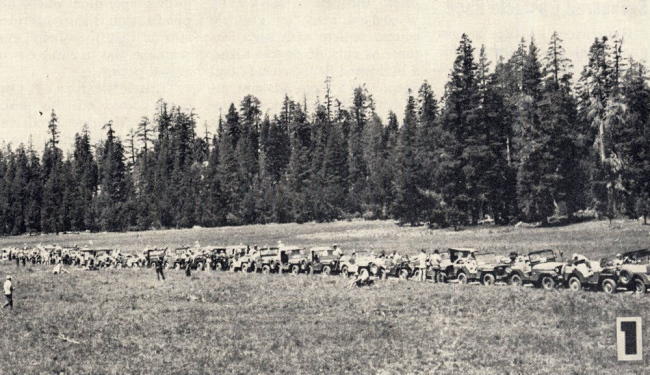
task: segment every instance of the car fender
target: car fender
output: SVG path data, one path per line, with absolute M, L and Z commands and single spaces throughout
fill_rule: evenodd
M 636 279 L 640 279 L 646 285 L 650 285 L 650 279 L 648 275 L 643 273 L 636 273 L 638 274 L 633 274 L 633 280 Z

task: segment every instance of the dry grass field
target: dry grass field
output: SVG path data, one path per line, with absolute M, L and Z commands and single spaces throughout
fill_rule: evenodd
M 20 266 L 0 262 L 0 277 L 12 273 L 16 290 L 14 312 L 0 311 L 0 374 L 64 373 L 69 374 L 100 373 L 130 374 L 277 373 L 317 374 L 321 373 L 382 374 L 432 373 L 481 374 L 599 374 L 650 373 L 647 353 L 644 363 L 620 364 L 616 361 L 615 319 L 620 316 L 642 316 L 646 333 L 650 322 L 650 295 L 639 298 L 626 293 L 611 296 L 596 292 L 546 291 L 500 285 L 492 286 L 421 283 L 410 281 L 380 280 L 370 287 L 349 290 L 343 277 L 244 274 L 224 272 L 195 272 L 189 278 L 179 271 L 168 270 L 166 282 L 158 282 L 152 269 L 107 269 L 96 271 L 70 269 L 71 273 L 54 277 L 47 266 Z M 136 252 L 148 244 L 173 246 L 194 243 L 273 243 L 277 241 L 308 246 L 338 243 L 347 251 L 353 248 L 398 249 L 413 252 L 422 247 L 470 246 L 502 253 L 552 247 L 570 253 L 579 252 L 593 258 L 650 245 L 650 227 L 624 221 L 610 228 L 607 222 L 588 223 L 559 228 L 537 229 L 502 227 L 470 229 L 459 232 L 398 227 L 392 222 L 356 222 L 323 224 L 293 224 L 115 234 L 93 234 L 5 238 L 0 246 L 45 243 L 84 244 L 91 240 L 96 247 L 110 246 Z M 79 343 L 61 340 L 60 334 Z

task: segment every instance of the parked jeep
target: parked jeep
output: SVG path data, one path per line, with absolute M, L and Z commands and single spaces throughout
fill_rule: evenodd
M 308 271 L 312 273 L 321 273 L 324 275 L 328 275 L 340 272 L 340 258 L 334 253 L 334 249 L 328 246 L 324 247 L 314 247 L 310 249 L 307 255 L 308 265 Z
M 548 290 L 552 289 L 564 282 L 563 269 L 568 263 L 559 260 L 554 251 L 549 249 L 530 252 L 528 255 L 517 257 L 508 271 L 509 275 L 508 280 L 511 285 L 519 286 L 529 283 L 541 288 Z
M 280 273 L 289 271 L 295 275 L 297 275 L 302 272 L 307 272 L 309 268 L 308 258 L 306 257 L 302 248 L 295 246 L 287 246 L 283 245 L 279 247 L 269 247 L 260 249 L 258 255 L 257 268 L 266 274 L 271 273 Z
M 448 248 L 448 257 L 443 258 L 440 263 L 440 270 L 437 275 L 437 281 L 443 283 L 453 280 L 457 280 L 460 284 L 465 284 L 472 280 L 479 280 L 479 275 L 477 269 L 478 264 L 475 257 L 476 250 L 469 248 Z
M 252 272 L 256 270 L 256 260 L 258 260 L 258 252 L 254 250 L 250 250 L 248 254 L 246 254 L 247 249 L 236 248 L 232 249 L 234 256 L 230 260 L 230 270 L 234 272 L 238 271 L 245 272 Z
M 405 256 L 395 263 L 395 269 L 394 273 L 401 279 L 405 280 L 413 277 L 414 278 L 419 279 L 421 270 L 419 267 L 420 262 L 417 256 L 412 258 Z M 434 263 L 427 261 L 426 278 L 436 281 L 439 279 L 440 263 L 436 262 Z M 441 261 L 443 258 L 441 255 Z
M 228 269 L 229 263 L 228 250 L 226 246 L 206 246 L 204 249 L 205 257 L 209 264 L 209 268 L 212 270 L 219 270 L 224 271 Z
M 341 274 L 347 277 L 351 275 L 355 275 L 357 274 L 363 277 L 367 277 L 371 275 L 371 267 L 376 263 L 376 257 L 367 252 L 361 252 L 358 254 L 354 252 L 350 255 L 341 256 L 340 263 Z M 374 271 L 379 272 L 378 268 Z
M 650 249 L 641 249 L 628 252 L 622 254 L 623 263 L 619 267 L 619 276 L 618 283 L 622 286 L 635 291 L 637 293 L 644 293 L 647 291 L 650 284 Z
M 593 261 L 575 261 L 571 260 L 563 269 L 563 278 L 568 288 L 574 291 L 585 289 L 601 290 L 608 294 L 616 293 L 618 285 L 618 267 L 611 261 L 604 259 L 599 262 Z

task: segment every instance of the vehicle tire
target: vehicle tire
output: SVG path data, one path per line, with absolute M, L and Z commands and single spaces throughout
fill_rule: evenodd
M 385 270 L 383 268 L 379 268 L 376 273 L 375 275 L 380 279 L 386 279 L 387 277 Z
M 414 272 L 412 277 L 417 281 L 419 281 L 421 276 L 420 277 L 421 271 L 420 269 L 416 269 Z
M 573 291 L 578 291 L 582 290 L 582 286 L 581 282 L 579 278 L 575 276 L 574 276 L 569 279 L 568 288 Z
M 613 294 L 616 292 L 617 286 L 615 281 L 611 279 L 604 279 L 601 285 L 602 290 L 607 294 Z
M 242 272 L 248 272 L 248 264 L 246 263 L 242 263 L 240 268 Z
M 341 270 L 341 274 L 345 277 L 349 277 L 350 275 L 350 274 L 349 270 L 347 266 L 343 266 Z
M 327 276 L 331 275 L 331 271 L 332 271 L 330 266 L 324 266 L 322 272 L 323 275 L 327 275 Z
M 632 276 L 628 271 L 624 270 L 620 272 L 619 279 L 620 283 L 624 285 L 628 285 L 631 284 L 632 280 Z
M 401 269 L 399 273 L 399 279 L 403 280 L 407 280 L 409 275 L 409 271 L 406 269 Z
M 464 272 L 460 272 L 457 276 L 458 283 L 461 284 L 467 284 L 468 282 L 468 277 Z
M 270 274 L 270 270 L 271 272 L 270 266 L 266 265 L 265 264 L 262 268 L 262 273 L 265 274 Z
M 520 275 L 515 273 L 516 274 L 511 275 L 508 281 L 509 284 L 514 286 L 516 287 L 520 287 L 523 285 L 523 281 Z
M 370 277 L 368 269 L 364 268 L 359 271 L 359 273 L 360 277 L 365 278 Z
M 485 285 L 489 286 L 494 285 L 495 281 L 495 279 L 494 275 L 490 273 L 487 273 L 483 275 L 481 280 L 483 285 Z
M 443 272 L 439 272 L 437 275 L 437 282 L 440 283 L 447 283 L 447 275 Z
M 635 279 L 634 282 L 634 292 L 640 294 L 645 294 L 647 288 L 645 284 L 642 280 L 639 279 Z
M 300 272 L 300 267 L 297 265 L 293 265 L 291 269 L 292 274 L 295 276 L 297 276 Z
M 555 285 L 555 282 L 552 277 L 548 276 L 543 276 L 541 280 L 540 285 L 543 289 L 547 290 L 551 290 L 554 289 Z

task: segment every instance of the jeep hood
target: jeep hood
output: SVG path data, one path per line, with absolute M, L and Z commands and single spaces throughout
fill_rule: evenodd
M 649 273 L 648 270 L 649 265 L 641 264 L 625 264 L 621 266 L 621 270 L 625 270 L 631 273 L 640 273 L 638 274 L 645 273 Z

